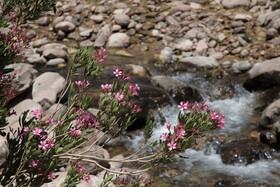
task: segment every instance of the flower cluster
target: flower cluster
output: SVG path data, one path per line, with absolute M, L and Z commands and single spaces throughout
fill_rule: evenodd
M 77 173 L 77 174 L 80 179 L 85 181 L 88 182 L 90 181 L 90 176 L 89 174 L 83 166 L 78 162 L 74 163 L 70 161 L 71 167 L 75 169 Z
M 0 30 L 0 48 L 2 49 L 9 48 L 11 51 L 19 56 L 23 56 L 24 55 L 22 51 L 21 52 L 21 47 L 25 46 L 25 48 L 28 48 L 29 46 L 23 44 L 26 43 L 28 41 L 28 37 L 23 33 L 25 33 L 25 29 L 23 29 L 20 25 L 16 24 L 12 24 L 11 28 L 8 32 L 4 32 Z M 0 52 L 3 53 L 5 52 L 5 50 L 4 50 Z
M 210 116 L 211 120 L 213 120 L 217 125 L 219 127 L 223 129 L 225 125 L 225 122 L 224 115 L 221 114 L 215 111 L 211 111 Z
M 114 67 L 114 71 L 113 72 L 116 77 L 120 80 L 125 81 L 130 81 L 131 79 L 131 78 L 125 70 L 124 70 L 120 67 Z
M 77 86 L 79 90 L 83 90 L 88 88 L 90 85 L 89 81 L 75 81 L 75 83 Z
M 105 50 L 102 46 L 100 50 L 96 50 L 93 56 L 94 59 L 95 57 L 96 61 L 96 62 L 101 63 L 105 63 L 106 61 L 106 57 L 107 59 L 108 55 L 105 55 L 106 50 Z
M 0 71 L 0 97 L 2 97 L 4 102 L 2 103 L 3 105 L 8 101 L 14 98 L 15 97 L 15 93 L 14 92 L 11 88 L 12 81 L 16 78 L 16 73 L 4 74 L 3 75 Z M 1 105 L 1 100 L 0 103 Z

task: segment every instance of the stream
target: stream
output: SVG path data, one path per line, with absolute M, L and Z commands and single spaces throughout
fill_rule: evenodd
M 280 182 L 279 172 L 280 170 L 280 163 L 277 159 L 261 160 L 246 166 L 242 164 L 231 165 L 227 165 L 222 162 L 220 155 L 216 153 L 217 146 L 221 143 L 219 140 L 205 143 L 203 150 L 188 149 L 183 155 L 188 159 L 176 158 L 176 162 L 163 169 L 164 172 L 155 171 L 155 176 L 160 174 L 161 178 L 174 183 L 164 184 L 167 186 L 174 186 L 175 184 L 179 186 L 199 186 L 203 187 L 218 186 L 277 186 Z M 183 73 L 172 77 L 180 80 L 198 90 L 203 98 L 207 100 L 207 104 L 211 105 L 211 109 L 219 112 L 225 115 L 226 125 L 224 129 L 219 129 L 209 133 L 212 135 L 223 136 L 230 140 L 237 140 L 249 137 L 250 132 L 256 128 L 256 124 L 251 121 L 253 117 L 260 114 L 255 114 L 254 109 L 256 101 L 257 93 L 253 93 L 249 92 L 239 85 L 234 86 L 233 94 L 230 98 L 218 99 L 210 95 L 213 87 L 218 92 L 223 92 L 223 90 L 232 89 L 226 85 L 221 86 L 220 82 L 208 80 L 206 78 L 190 73 Z M 168 121 L 173 125 L 177 123 L 177 117 L 179 110 L 176 104 L 173 104 L 154 110 L 152 114 L 156 122 L 153 135 L 151 140 L 158 140 L 161 134 L 167 131 L 163 124 Z M 137 150 L 140 146 L 142 142 L 142 132 L 125 144 L 130 148 Z M 156 186 L 161 186 L 161 183 Z

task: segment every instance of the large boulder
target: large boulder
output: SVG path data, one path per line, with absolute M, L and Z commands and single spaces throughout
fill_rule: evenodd
M 249 75 L 249 79 L 245 81 L 244 86 L 246 88 L 249 90 L 255 90 L 266 89 L 270 88 L 274 86 L 280 85 L 280 57 L 269 60 L 267 60 L 263 62 L 254 64 L 254 66 L 250 69 L 248 73 Z
M 280 9 L 277 9 L 277 10 L 269 12 L 264 14 L 260 14 L 256 21 L 256 25 L 261 26 L 266 26 L 270 27 L 274 26 L 275 22 L 276 23 L 280 16 Z
M 109 38 L 107 46 L 110 47 L 115 47 L 120 48 L 127 47 L 129 44 L 130 37 L 127 34 L 123 33 L 116 33 L 112 34 Z
M 43 105 L 47 104 L 45 103 L 52 104 L 56 102 L 57 96 L 62 90 L 65 85 L 65 79 L 57 73 L 51 72 L 46 72 L 35 79 L 35 81 L 33 85 L 32 96 L 33 100 Z
M 34 66 L 29 64 L 23 63 L 18 63 L 14 64 L 11 64 L 4 67 L 7 68 L 14 69 L 11 73 L 11 74 L 16 73 L 16 76 L 12 83 L 12 90 L 14 91 L 15 95 L 16 96 L 25 91 L 32 86 L 33 80 L 37 77 L 38 73 L 39 72 L 32 67 Z
M 243 7 L 246 8 L 250 6 L 250 0 L 223 0 L 222 3 L 222 5 L 226 8 L 230 9 L 239 7 Z
M 223 163 L 228 164 L 239 164 L 246 165 L 251 164 L 259 160 L 263 159 L 267 159 L 271 158 L 270 147 L 260 142 L 257 142 L 251 139 L 243 139 L 245 140 L 240 140 L 236 141 L 226 142 L 220 146 L 218 152 L 221 156 Z

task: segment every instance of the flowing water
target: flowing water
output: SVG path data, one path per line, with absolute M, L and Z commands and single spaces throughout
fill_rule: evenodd
M 278 186 L 280 183 L 279 170 L 280 172 L 280 162 L 274 159 L 268 160 L 262 160 L 246 166 L 244 165 L 227 165 L 222 162 L 220 155 L 216 153 L 214 140 L 213 144 L 208 145 L 207 149 L 197 150 L 191 149 L 186 151 L 183 155 L 189 158 L 187 159 L 177 158 L 178 163 L 173 167 L 179 170 L 173 177 L 167 172 L 159 174 L 163 177 L 168 178 L 181 186 L 200 186 L 204 187 L 217 186 Z M 223 90 L 232 89 L 232 87 L 228 87 L 224 85 L 221 86 L 219 82 L 206 80 L 206 79 L 189 73 L 185 73 L 172 77 L 186 83 L 199 90 L 203 98 L 207 100 L 207 104 L 211 105 L 211 109 L 219 112 L 225 115 L 226 125 L 224 129 L 215 130 L 212 134 L 221 134 L 225 136 L 229 139 L 239 140 L 240 138 L 249 137 L 248 134 L 254 129 L 256 125 L 250 121 L 254 114 L 254 108 L 256 96 L 258 94 L 248 92 L 241 86 L 234 86 L 233 94 L 230 98 L 218 99 L 211 95 L 212 91 L 222 92 Z M 152 140 L 158 140 L 161 134 L 167 131 L 163 124 L 166 121 L 170 121 L 174 126 L 177 122 L 177 117 L 179 110 L 176 104 L 173 104 L 159 109 L 153 112 L 153 116 L 157 123 L 153 135 Z M 131 148 L 136 149 L 141 145 L 142 134 L 136 136 L 129 144 Z

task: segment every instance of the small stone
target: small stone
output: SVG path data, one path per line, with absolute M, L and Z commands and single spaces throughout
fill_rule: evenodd
M 180 23 L 179 25 L 178 21 L 175 21 L 177 20 L 173 18 L 175 17 L 169 16 L 166 18 L 167 23 L 171 26 L 180 27 Z
M 108 38 L 110 35 L 111 34 L 109 25 L 107 24 L 103 26 L 99 31 L 97 35 L 97 37 L 94 44 L 95 47 L 103 47 L 106 43 L 108 39 Z
M 124 26 L 125 27 L 129 25 L 130 21 L 130 17 L 128 15 L 122 14 L 116 14 L 114 17 L 114 19 L 115 23 L 121 26 Z
M 190 8 L 192 9 L 199 10 L 197 9 L 202 9 L 202 8 L 201 4 L 196 3 L 192 2 L 190 4 Z
M 243 49 L 240 53 L 241 58 L 242 57 L 245 57 L 249 55 L 249 51 L 247 49 Z
M 234 19 L 238 21 L 238 20 L 245 21 L 251 21 L 253 17 L 249 14 L 245 14 L 239 13 L 235 15 L 234 18 Z
M 54 26 L 59 23 L 63 21 L 65 18 L 64 16 L 59 16 L 61 17 L 56 17 L 53 21 L 53 26 Z
M 104 18 L 102 14 L 97 14 L 99 15 L 93 15 L 89 18 L 91 19 L 97 23 L 100 23 L 104 21 Z
M 86 38 L 90 37 L 93 31 L 92 29 L 87 29 L 85 30 L 80 32 L 80 36 L 83 37 L 88 37 Z
M 161 54 L 162 59 L 161 59 L 163 63 L 170 63 L 172 59 L 173 54 L 173 50 L 169 47 L 164 47 L 166 48 L 162 49 L 160 54 Z
M 46 64 L 46 65 L 51 66 L 56 66 L 56 65 L 65 63 L 65 60 L 61 58 L 57 58 L 53 59 L 50 59 Z
M 250 0 L 223 0 L 222 3 L 222 5 L 226 8 L 230 9 L 240 7 L 249 7 L 250 3 Z
M 127 4 L 120 2 L 118 3 L 116 3 L 115 8 L 118 9 L 123 9 L 128 8 Z
M 204 41 L 206 40 L 201 40 L 197 43 L 196 52 L 199 56 L 200 55 L 205 54 L 208 48 L 208 46 L 206 42 Z
M 121 26 L 119 25 L 113 25 L 112 28 L 112 32 L 116 32 L 120 30 L 121 28 Z
M 223 58 L 224 56 L 225 55 L 221 52 L 216 52 L 212 53 L 208 56 L 214 58 L 218 60 Z
M 135 29 L 138 31 L 142 29 L 143 25 L 144 24 L 139 23 L 135 25 Z
M 36 55 L 29 56 L 27 59 L 28 62 L 32 64 L 45 64 L 47 62 L 46 59 L 38 54 L 34 54 Z
M 41 47 L 41 46 L 46 44 L 51 42 L 49 40 L 47 37 L 46 37 L 39 39 L 33 42 L 33 47 L 36 48 Z
M 223 42 L 224 41 L 226 37 L 224 33 L 218 33 L 217 36 L 217 38 L 219 42 Z
M 182 61 L 179 61 L 185 64 L 187 64 L 191 66 L 197 67 L 201 67 L 208 68 L 215 67 L 219 66 L 219 64 L 216 59 L 212 58 L 213 57 L 198 56 L 195 56 L 191 57 L 186 57 L 180 60 Z
M 93 42 L 89 40 L 84 40 L 86 41 L 82 41 L 80 44 L 80 47 L 84 48 L 85 47 L 89 47 L 94 45 L 94 43 Z
M 241 62 L 237 62 L 232 65 L 232 67 L 235 73 L 245 72 L 249 70 L 251 67 L 252 65 L 248 62 L 250 61 L 243 61 Z
M 71 32 L 75 30 L 75 26 L 72 22 L 66 21 L 62 21 L 55 25 L 55 27 L 54 27 L 56 31 L 60 30 L 67 33 Z
M 130 40 L 129 36 L 124 33 L 115 33 L 113 34 L 109 37 L 108 44 L 107 43 L 108 47 L 127 47 L 129 44 L 129 38 Z
M 180 41 L 175 45 L 175 48 L 183 51 L 188 51 L 192 50 L 193 46 L 193 42 L 191 40 L 187 39 L 184 39 Z
M 37 35 L 35 31 L 33 30 L 29 30 L 28 32 L 27 30 L 26 36 L 30 39 L 32 39 L 36 37 Z
M 49 25 L 50 22 L 49 17 L 46 16 L 44 17 L 39 18 L 37 22 L 39 24 L 37 25 L 45 26 Z
M 45 58 L 49 59 L 62 58 L 66 60 L 67 62 L 68 58 L 68 55 L 66 51 L 61 49 L 47 48 L 49 49 L 44 50 L 43 55 Z
M 63 31 L 59 30 L 57 33 L 57 40 L 63 40 L 64 39 L 66 35 Z

